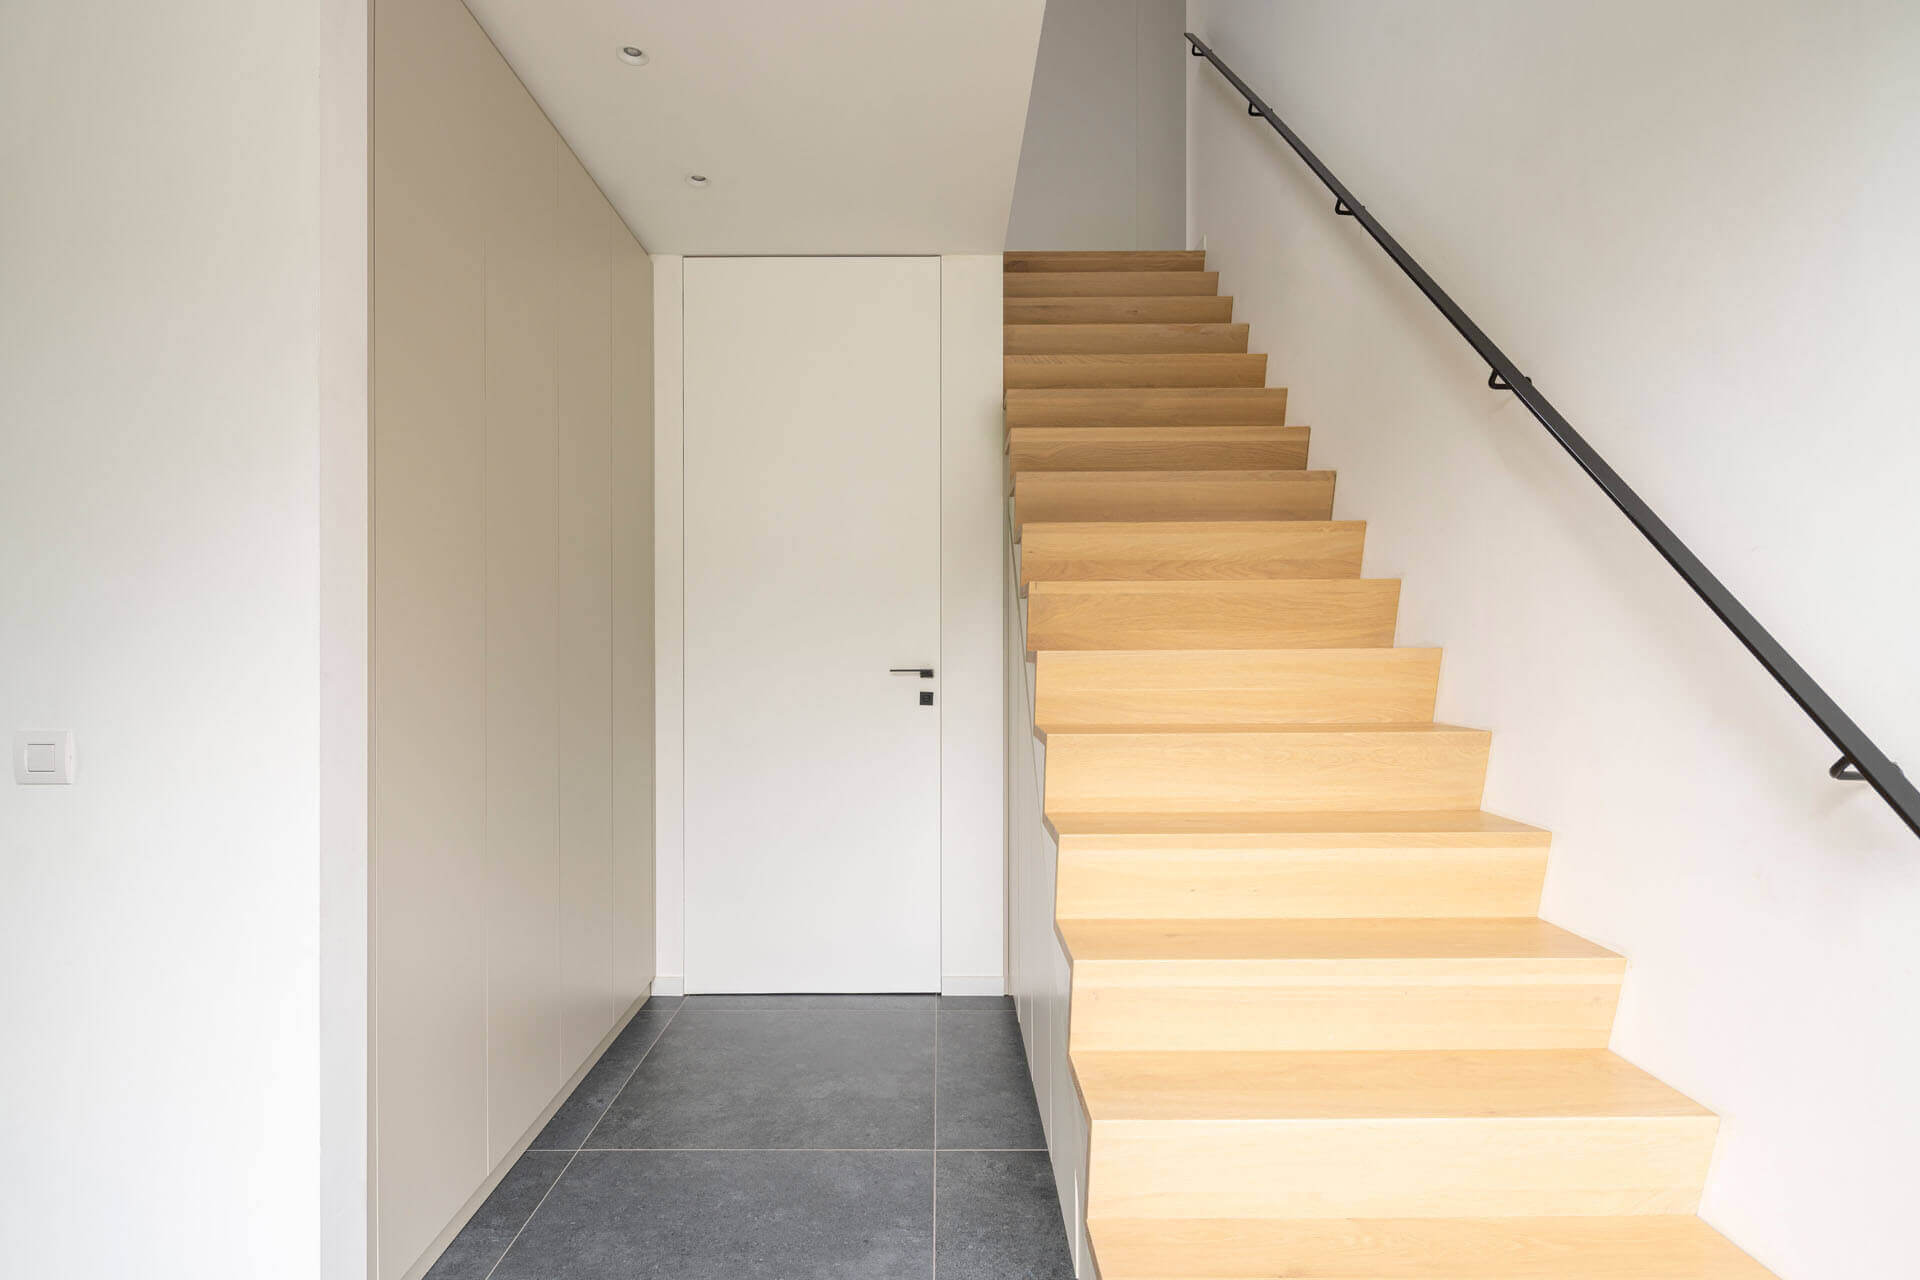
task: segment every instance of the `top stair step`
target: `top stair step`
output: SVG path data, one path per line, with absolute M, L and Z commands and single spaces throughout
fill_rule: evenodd
M 1009 273 L 1182 271 L 1202 271 L 1205 263 L 1205 250 L 1190 251 L 1012 251 L 1004 254 L 1004 270 Z
M 1103 271 L 1009 272 L 1003 278 L 1003 293 L 1005 298 L 1125 297 L 1180 295 L 1210 296 L 1218 293 L 1218 272 L 1191 270 L 1172 271 Z

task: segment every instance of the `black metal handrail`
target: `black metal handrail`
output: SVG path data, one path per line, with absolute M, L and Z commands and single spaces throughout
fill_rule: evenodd
M 1828 771 L 1835 779 L 1866 781 L 1916 834 L 1920 834 L 1920 792 L 1888 757 L 1563 416 L 1457 303 L 1451 298 L 1261 97 L 1192 32 L 1185 33 L 1193 56 L 1206 58 L 1247 101 L 1249 115 L 1263 118 L 1333 194 L 1335 214 L 1354 218 L 1490 367 L 1489 387 L 1513 393 L 1843 754 Z

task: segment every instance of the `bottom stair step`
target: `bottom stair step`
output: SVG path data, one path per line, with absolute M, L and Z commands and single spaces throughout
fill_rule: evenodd
M 1187 1220 L 1129 1219 L 1091 1221 L 1089 1231 L 1101 1280 L 1465 1280 L 1772 1280 L 1772 1274 L 1695 1216 L 1649 1215 L 1621 1217 L 1484 1219 Z

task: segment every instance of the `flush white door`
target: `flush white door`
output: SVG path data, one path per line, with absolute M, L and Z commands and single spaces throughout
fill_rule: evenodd
M 685 728 L 686 985 L 689 992 L 928 992 L 940 989 L 939 750 L 940 275 L 938 258 L 688 258 L 684 278 Z

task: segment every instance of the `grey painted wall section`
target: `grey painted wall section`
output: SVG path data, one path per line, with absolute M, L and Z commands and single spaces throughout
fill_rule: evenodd
M 1008 249 L 1164 249 L 1184 247 L 1186 163 L 1184 4 L 1177 0 L 1047 0 L 1006 244 Z

